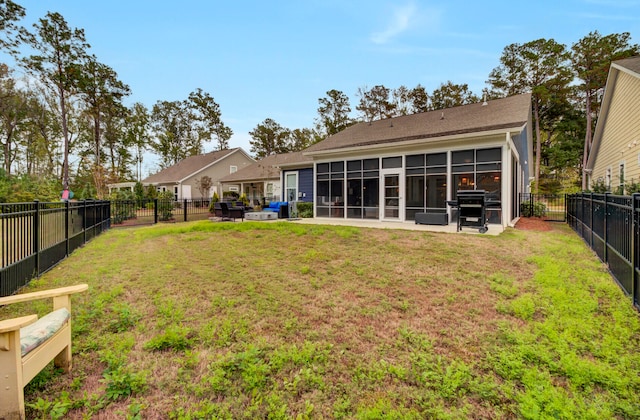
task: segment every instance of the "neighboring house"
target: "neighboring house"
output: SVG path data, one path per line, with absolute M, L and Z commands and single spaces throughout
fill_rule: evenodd
M 232 174 L 226 176 L 220 180 L 223 186 L 238 186 L 240 194 L 244 193 L 251 203 L 262 202 L 263 197 L 266 201 L 313 201 L 313 188 L 312 161 L 299 152 L 270 155 Z
M 201 155 L 191 156 L 186 158 L 176 164 L 148 177 L 142 181 L 143 186 L 154 185 L 159 192 L 172 191 L 176 200 L 188 199 L 211 198 L 214 192 L 221 196 L 223 191 L 220 179 L 227 175 L 247 167 L 255 162 L 242 148 L 235 148 L 211 152 Z M 204 175 L 210 177 L 212 181 L 212 188 L 208 191 L 201 192 L 197 185 Z M 233 185 L 227 188 L 232 189 Z
M 586 167 L 586 172 L 589 180 L 588 185 L 592 187 L 596 184 L 604 185 L 609 191 L 620 192 L 625 183 L 631 181 L 640 183 L 640 56 L 612 62 L 608 76 L 600 113 L 595 130 L 592 148 Z
M 313 160 L 314 176 L 314 217 L 358 219 L 374 219 L 386 221 L 412 221 L 418 212 L 447 213 L 451 224 L 454 220 L 451 207 L 445 202 L 456 199 L 457 190 L 482 189 L 501 202 L 501 209 L 489 212 L 490 223 L 510 224 L 518 214 L 519 193 L 528 192 L 532 176 L 532 160 L 531 95 L 525 94 L 475 104 L 375 121 L 358 123 L 304 150 L 303 154 Z

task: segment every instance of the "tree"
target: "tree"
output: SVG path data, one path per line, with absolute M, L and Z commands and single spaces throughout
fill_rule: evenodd
M 274 153 L 285 153 L 289 151 L 288 145 L 291 134 L 290 130 L 282 126 L 272 119 L 268 118 L 259 124 L 249 133 L 252 138 L 249 142 L 251 146 L 250 150 L 258 158 L 262 158 L 270 155 Z
M 396 105 L 391 101 L 390 97 L 391 91 L 382 85 L 377 85 L 369 90 L 365 87 L 367 86 L 358 88 L 357 96 L 361 97 L 359 103 L 355 108 L 362 113 L 363 120 L 370 122 L 376 120 L 393 117 L 395 114 L 395 109 Z
M 568 65 L 569 55 L 565 46 L 553 40 L 539 39 L 523 44 L 513 44 L 506 46 L 500 59 L 501 65 L 493 69 L 489 76 L 489 82 L 493 89 L 505 96 L 528 92 L 532 93 L 533 114 L 536 136 L 535 186 L 537 190 L 539 183 L 542 148 L 541 120 L 543 107 L 553 107 L 553 101 L 564 100 L 568 91 L 568 86 L 572 78 L 572 74 Z
M 121 122 L 124 117 L 126 109 L 122 103 L 122 99 L 130 94 L 130 88 L 118 79 L 116 72 L 108 66 L 97 61 L 96 56 L 86 56 L 78 82 L 78 90 L 84 104 L 83 112 L 90 121 L 92 135 L 91 140 L 94 156 L 93 174 L 94 182 L 99 198 L 103 198 L 108 177 L 119 178 L 117 174 L 125 166 L 116 161 L 123 153 L 127 154 L 126 148 L 119 147 L 124 136 L 120 132 Z M 109 147 L 110 167 L 110 174 L 106 174 L 102 160 L 101 153 L 103 131 Z
M 638 45 L 630 45 L 630 34 L 627 32 L 602 36 L 597 30 L 590 33 L 572 45 L 571 63 L 574 73 L 581 82 L 578 87 L 583 98 L 586 118 L 586 127 L 583 151 L 582 166 L 584 171 L 591 150 L 593 138 L 593 128 L 599 112 L 600 104 L 606 82 L 611 61 L 637 55 L 640 50 Z M 587 177 L 582 175 L 582 189 L 587 190 L 586 181 Z
M 199 154 L 202 150 L 202 143 L 192 125 L 192 118 L 187 107 L 183 101 L 158 101 L 153 107 L 151 115 L 151 125 L 154 136 L 150 144 L 152 149 L 161 155 L 160 167 L 165 168 L 175 164 L 186 157 Z
M 65 20 L 59 13 L 48 12 L 44 19 L 33 25 L 37 33 L 25 35 L 25 39 L 30 46 L 40 53 L 23 58 L 21 62 L 25 69 L 39 78 L 56 95 L 58 103 L 64 144 L 62 176 L 63 189 L 69 189 L 69 152 L 70 138 L 68 124 L 69 100 L 77 93 L 78 83 L 81 72 L 81 65 L 86 57 L 86 50 L 91 47 L 85 40 L 84 31 L 80 29 L 70 29 Z
M 83 65 L 81 75 L 78 84 L 78 89 L 84 104 L 84 112 L 90 117 L 92 124 L 93 143 L 96 165 L 101 164 L 100 148 L 101 150 L 101 134 L 103 130 L 101 120 L 104 115 L 114 108 L 118 107 L 122 108 L 122 99 L 130 94 L 130 90 L 128 86 L 119 80 L 115 71 L 108 66 L 98 62 L 95 56 L 89 56 Z
M 403 85 L 391 91 L 391 101 L 393 105 L 394 112 L 394 116 L 399 116 L 408 115 L 414 113 L 413 109 L 413 105 L 411 97 L 411 92 L 408 88 Z
M 443 109 L 474 103 L 479 101 L 478 97 L 470 91 L 467 84 L 455 84 L 448 80 L 446 83 L 442 83 L 439 88 L 434 90 L 431 95 L 431 104 L 430 109 L 435 110 Z
M 316 137 L 316 133 L 311 129 L 305 128 L 300 129 L 295 129 L 291 131 L 290 136 L 288 148 L 289 152 L 301 151 L 313 144 Z
M 196 186 L 199 192 L 201 197 L 209 197 L 210 191 L 213 185 L 213 181 L 211 177 L 205 175 L 200 178 L 196 178 L 195 181 Z
M 568 109 L 563 114 L 562 118 L 555 124 L 553 133 L 550 138 L 550 144 L 545 148 L 543 157 L 546 165 L 550 172 L 554 174 L 556 180 L 564 186 L 564 190 L 575 189 L 580 178 L 581 158 L 583 141 L 585 133 L 584 116 L 583 112 L 575 109 Z
M 203 141 L 207 141 L 213 138 L 217 141 L 216 150 L 229 149 L 229 140 L 234 132 L 222 122 L 220 108 L 211 95 L 199 88 L 194 92 L 190 93 L 188 100 L 188 104 L 194 116 L 195 121 L 199 124 L 198 130 Z
M 325 98 L 318 98 L 319 106 L 317 110 L 319 115 L 317 122 L 317 126 L 319 130 L 324 132 L 328 136 L 333 135 L 343 130 L 354 123 L 350 116 L 351 110 L 348 96 L 340 91 L 334 89 L 327 91 Z
M 412 109 L 412 113 L 416 113 L 427 112 L 429 109 L 429 96 L 426 90 L 422 85 L 419 84 L 409 92 L 409 100 L 411 101 Z
M 149 129 L 149 122 L 150 118 L 147 108 L 141 103 L 137 102 L 129 109 L 126 119 L 126 132 L 127 144 L 128 144 L 135 148 L 136 178 L 137 182 L 141 180 L 142 170 L 143 154 L 150 142 Z
M 25 9 L 19 5 L 10 0 L 0 0 L 0 49 L 13 55 L 17 54 L 17 47 L 19 43 L 19 34 L 23 33 L 23 28 L 19 27 L 16 22 L 25 16 Z
M 3 156 L 3 168 L 6 176 L 10 176 L 12 171 L 12 165 L 17 156 L 18 151 L 16 145 L 19 135 L 19 126 L 26 117 L 28 109 L 27 104 L 28 99 L 26 93 L 16 88 L 16 84 L 14 79 L 10 77 L 7 65 L 0 65 L 0 144 Z

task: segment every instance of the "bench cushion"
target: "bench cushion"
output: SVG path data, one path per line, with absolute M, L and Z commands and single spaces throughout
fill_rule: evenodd
M 35 322 L 25 327 L 21 328 L 20 333 L 21 349 L 21 353 L 23 357 L 56 333 L 70 318 L 70 312 L 65 308 L 61 308 L 46 315 Z

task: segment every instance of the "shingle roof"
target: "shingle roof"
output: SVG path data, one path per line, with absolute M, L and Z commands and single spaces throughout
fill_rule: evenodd
M 174 165 L 164 169 L 157 173 L 146 178 L 141 182 L 148 183 L 156 183 L 177 182 L 182 180 L 204 168 L 240 149 L 241 148 L 234 148 L 232 149 L 228 149 L 216 151 L 204 154 L 187 157 Z
M 612 64 L 628 69 L 635 73 L 640 74 L 640 56 L 634 56 L 636 57 L 632 57 L 620 60 L 614 61 Z
M 358 123 L 308 148 L 304 152 L 309 153 L 356 147 L 372 146 L 398 142 L 425 139 L 435 139 L 446 136 L 486 131 L 519 128 L 526 124 L 529 118 L 531 99 L 531 94 L 523 94 L 490 101 L 485 105 L 478 103 L 451 108 L 368 122 Z
M 311 167 L 311 160 L 303 155 L 302 152 L 293 152 L 291 153 L 270 155 L 257 162 L 254 163 L 222 178 L 220 181 L 224 183 L 271 179 L 279 179 L 280 170 L 277 168 L 281 165 L 288 165 L 309 162 Z

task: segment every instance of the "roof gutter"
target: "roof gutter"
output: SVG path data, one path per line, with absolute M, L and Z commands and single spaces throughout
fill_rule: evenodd
M 526 122 L 520 126 L 516 126 L 505 129 L 499 129 L 480 132 L 473 132 L 460 134 L 456 134 L 439 137 L 437 136 L 425 137 L 418 139 L 398 142 L 380 143 L 359 146 L 329 149 L 318 151 L 302 152 L 304 156 L 317 157 L 331 156 L 375 149 L 387 150 L 396 148 L 424 144 L 426 140 L 430 143 L 436 143 L 449 142 L 459 140 L 465 140 L 476 137 L 487 137 L 495 135 L 501 135 L 514 132 L 521 132 L 526 126 Z

